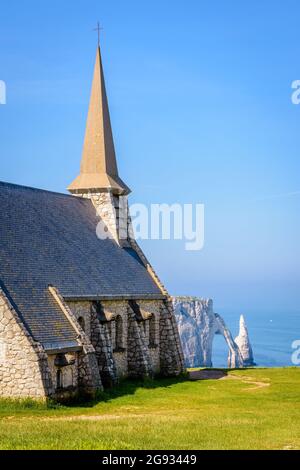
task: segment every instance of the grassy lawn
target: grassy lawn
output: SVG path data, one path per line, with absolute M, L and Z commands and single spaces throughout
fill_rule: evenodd
M 144 383 L 126 381 L 113 391 L 105 393 L 96 403 L 73 406 L 56 406 L 48 407 L 43 404 L 33 404 L 30 400 L 19 403 L 0 400 L 0 449 L 300 449 L 300 368 L 259 369 L 224 371 L 224 378 L 193 381 L 182 379 L 162 379 Z

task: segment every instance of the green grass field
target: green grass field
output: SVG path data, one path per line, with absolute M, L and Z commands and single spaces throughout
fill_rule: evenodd
M 69 406 L 37 404 L 28 400 L 18 403 L 5 400 L 0 400 L 0 449 L 191 449 L 300 449 L 300 368 L 279 368 L 277 369 L 249 369 L 224 372 L 224 378 L 193 381 L 185 379 L 163 379 L 145 382 L 124 382 L 117 389 L 105 393 L 96 403 Z

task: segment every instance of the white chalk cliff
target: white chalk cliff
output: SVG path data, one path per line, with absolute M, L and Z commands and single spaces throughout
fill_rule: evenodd
M 228 368 L 239 368 L 253 365 L 253 355 L 250 343 L 247 329 L 244 319 L 240 321 L 240 335 L 234 340 L 222 317 L 213 311 L 213 301 L 210 299 L 206 299 L 186 297 L 173 297 L 173 302 L 174 308 L 185 359 L 186 367 L 212 367 L 212 351 L 214 335 L 219 334 L 223 335 L 228 346 Z
M 240 317 L 240 325 L 239 334 L 235 339 L 234 341 L 238 347 L 242 356 L 243 362 L 245 367 L 247 367 L 255 365 L 253 357 L 253 353 L 249 338 L 248 330 L 245 321 L 243 314 Z

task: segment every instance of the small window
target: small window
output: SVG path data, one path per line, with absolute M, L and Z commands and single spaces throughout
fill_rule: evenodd
M 156 345 L 156 321 L 155 316 L 153 313 L 151 317 L 149 320 L 149 346 L 151 347 L 155 347 Z
M 56 380 L 57 384 L 56 382 L 57 389 L 59 389 L 63 388 L 62 377 L 62 371 L 59 369 L 58 368 L 56 375 Z
M 105 325 L 106 328 L 109 336 L 112 342 L 113 340 L 113 334 L 112 321 L 108 321 Z
M 123 347 L 123 321 L 120 315 L 116 317 L 115 322 L 115 349 L 117 350 L 121 350 Z
M 82 330 L 85 332 L 85 321 L 83 317 L 82 316 L 78 318 L 78 322 Z

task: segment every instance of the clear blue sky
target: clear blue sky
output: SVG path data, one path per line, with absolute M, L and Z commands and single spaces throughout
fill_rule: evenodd
M 95 54 L 96 36 L 92 30 L 99 18 L 103 26 L 102 51 L 120 174 L 133 191 L 131 202 L 204 203 L 206 208 L 205 248 L 200 252 L 186 252 L 182 242 L 146 241 L 142 245 L 171 293 L 211 296 L 218 310 L 242 310 L 248 314 L 257 309 L 299 310 L 300 265 L 300 200 L 299 161 L 300 107 L 291 104 L 291 82 L 300 78 L 300 4 L 294 0 L 216 1 L 104 1 L 84 0 L 51 2 L 5 0 L 1 2 L 0 59 L 0 79 L 7 82 L 7 106 L 0 106 L 0 180 L 63 192 L 78 172 Z

